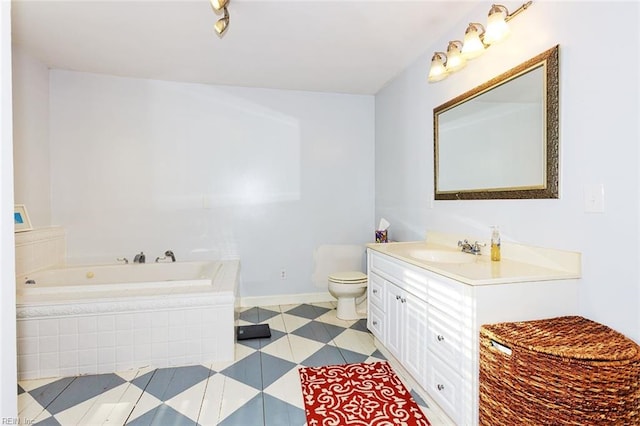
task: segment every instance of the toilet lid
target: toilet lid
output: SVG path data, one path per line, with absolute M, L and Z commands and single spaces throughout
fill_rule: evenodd
M 329 275 L 329 280 L 334 282 L 343 283 L 362 283 L 367 281 L 367 275 L 359 271 L 348 271 L 344 272 L 339 272 Z

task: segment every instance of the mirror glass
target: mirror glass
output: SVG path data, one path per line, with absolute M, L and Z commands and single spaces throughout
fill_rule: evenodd
M 434 109 L 434 145 L 435 199 L 452 199 L 558 198 L 558 45 L 513 69 L 466 93 Z

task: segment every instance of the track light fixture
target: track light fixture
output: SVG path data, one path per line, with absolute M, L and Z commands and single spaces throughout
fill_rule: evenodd
M 215 23 L 214 28 L 218 36 L 222 37 L 227 28 L 229 24 L 229 15 L 227 7 L 230 1 L 231 0 L 209 0 L 214 12 L 218 13 L 221 11 L 223 12 L 223 16 Z
M 442 52 L 436 52 L 432 58 L 431 67 L 429 73 L 428 82 L 434 82 L 439 81 L 445 78 L 450 73 L 462 69 L 465 65 L 467 60 L 473 59 L 478 57 L 491 45 L 503 40 L 509 33 L 509 27 L 507 23 L 517 15 L 528 8 L 532 3 L 532 1 L 528 1 L 510 14 L 505 6 L 497 4 L 493 4 L 489 12 L 486 29 L 482 24 L 471 22 L 465 31 L 463 42 L 457 41 L 451 41 L 448 46 L 446 54 Z
M 210 0 L 211 6 L 212 6 L 214 10 L 219 11 L 221 10 L 228 5 L 229 1 L 230 0 Z
M 214 28 L 216 32 L 221 37 L 226 30 L 228 26 L 229 22 L 229 15 L 226 6 L 223 10 L 223 17 L 221 18 L 215 23 Z

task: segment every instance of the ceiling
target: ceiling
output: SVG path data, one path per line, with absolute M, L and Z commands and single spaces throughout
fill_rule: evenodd
M 51 68 L 142 78 L 211 84 L 358 94 L 374 94 L 420 56 L 453 27 L 465 27 L 458 21 L 477 5 L 477 1 L 331 0 L 231 0 L 229 5 L 230 23 L 226 34 L 220 39 L 212 28 L 218 18 L 207 0 L 102 1 L 88 0 L 12 0 L 13 41 Z

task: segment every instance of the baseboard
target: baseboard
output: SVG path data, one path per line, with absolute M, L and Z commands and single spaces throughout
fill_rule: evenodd
M 240 307 L 269 306 L 284 305 L 306 303 L 312 303 L 333 302 L 337 300 L 328 292 L 297 294 L 283 295 L 261 296 L 240 297 Z

